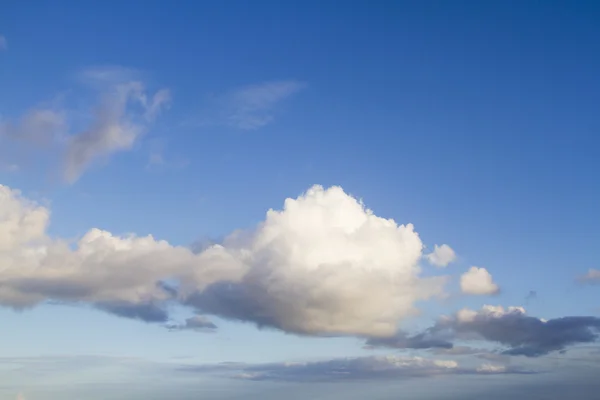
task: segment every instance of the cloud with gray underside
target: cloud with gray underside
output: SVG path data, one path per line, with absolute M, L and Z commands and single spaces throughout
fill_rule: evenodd
M 402 333 L 394 337 L 381 339 L 368 339 L 367 344 L 371 346 L 408 349 L 413 348 L 451 348 L 453 341 L 482 340 L 498 344 L 501 348 L 500 352 L 505 355 L 517 355 L 529 357 L 539 357 L 553 352 L 562 351 L 573 345 L 595 343 L 600 337 L 600 318 L 588 316 L 571 316 L 546 320 L 527 315 L 522 307 L 512 307 L 505 309 L 500 306 L 484 306 L 480 311 L 464 309 L 450 317 L 441 318 L 434 326 L 419 334 L 409 337 Z

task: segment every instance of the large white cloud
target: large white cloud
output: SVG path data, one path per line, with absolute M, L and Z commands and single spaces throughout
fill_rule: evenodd
M 473 266 L 461 276 L 460 283 L 461 291 L 466 294 L 477 295 L 490 295 L 497 294 L 501 288 L 494 282 L 491 274 L 484 268 L 480 268 Z
M 194 307 L 200 312 L 246 321 L 302 334 L 387 336 L 395 333 L 398 323 L 404 318 L 416 313 L 415 302 L 441 294 L 446 277 L 421 278 L 419 266 L 423 245 L 412 225 L 399 225 L 392 220 L 377 217 L 361 203 L 338 187 L 326 189 L 316 185 L 296 199 L 287 199 L 282 211 L 269 210 L 265 220 L 253 231 L 229 236 L 221 245 L 213 245 L 199 253 L 151 237 L 119 236 L 93 228 L 75 244 L 48 237 L 45 231 L 49 221 L 49 211 L 24 199 L 8 187 L 0 186 L 0 303 L 11 307 L 28 307 L 48 299 L 85 302 L 122 316 L 157 321 L 167 320 L 165 305 L 175 300 Z M 164 281 L 175 282 L 171 287 Z

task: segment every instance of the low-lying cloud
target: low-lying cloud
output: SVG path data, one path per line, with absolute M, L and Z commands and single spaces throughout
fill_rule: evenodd
M 343 358 L 320 361 L 259 364 L 257 365 L 229 363 L 212 366 L 186 366 L 181 370 L 202 373 L 220 373 L 233 378 L 249 380 L 285 381 L 308 382 L 326 382 L 384 379 L 397 379 L 415 377 L 425 377 L 443 375 L 468 374 L 494 374 L 527 373 L 531 372 L 507 366 L 487 363 L 477 366 L 462 366 L 454 360 L 440 359 L 428 359 L 420 357 L 406 357 L 394 355 L 392 356 L 377 356 L 350 358 Z
M 572 316 L 546 320 L 526 315 L 525 309 L 521 307 L 513 307 L 491 306 L 487 305 L 479 310 L 463 309 L 451 316 L 442 317 L 430 328 L 424 332 L 409 337 L 401 331 L 395 338 L 375 339 L 368 339 L 367 344 L 372 346 L 409 349 L 407 348 L 421 349 L 425 348 L 442 349 L 441 354 L 449 354 L 448 350 L 452 348 L 455 341 L 484 341 L 498 345 L 498 352 L 502 355 L 537 357 L 566 350 L 570 346 L 596 342 L 600 337 L 600 317 Z M 467 348 L 465 354 L 478 352 L 474 349 Z

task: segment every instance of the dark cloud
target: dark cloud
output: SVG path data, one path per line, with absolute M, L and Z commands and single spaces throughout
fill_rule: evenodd
M 537 298 L 537 292 L 534 290 L 530 290 L 528 294 L 526 295 L 525 300 L 528 303 L 533 300 Z
M 535 317 L 527 316 L 521 308 L 511 308 L 506 311 L 500 307 L 488 307 L 478 312 L 470 311 L 441 320 L 423 333 L 408 337 L 403 333 L 391 338 L 379 339 L 368 339 L 367 345 L 382 347 L 423 349 L 428 348 L 452 349 L 454 340 L 485 340 L 505 347 L 500 352 L 505 355 L 517 355 L 529 357 L 538 357 L 557 351 L 564 351 L 570 346 L 596 342 L 600 336 L 600 318 L 575 316 L 558 318 L 545 321 Z
M 450 355 L 454 356 L 463 355 L 473 355 L 482 353 L 484 350 L 467 346 L 454 346 L 449 348 L 431 348 L 432 353 L 440 355 Z
M 378 347 L 383 347 L 403 349 L 427 349 L 431 348 L 452 349 L 453 345 L 452 343 L 446 340 L 433 336 L 428 333 L 422 333 L 410 336 L 402 332 L 395 336 L 387 338 L 371 338 L 367 340 L 367 346 Z
M 564 317 L 545 321 L 519 313 L 509 313 L 499 316 L 478 315 L 471 321 L 462 321 L 455 319 L 450 323 L 439 326 L 440 329 L 452 329 L 458 337 L 465 335 L 475 334 L 488 341 L 495 342 L 508 347 L 503 353 L 509 355 L 521 355 L 529 357 L 536 357 L 545 355 L 551 352 L 564 350 L 569 346 L 577 344 L 594 342 L 599 338 L 600 318 L 590 317 Z
M 121 317 L 156 323 L 166 322 L 168 318 L 168 313 L 159 305 L 151 303 L 141 304 L 133 304 L 122 302 L 110 302 L 106 303 L 100 303 L 96 304 L 97 308 Z
M 190 330 L 206 332 L 212 332 L 216 330 L 217 326 L 212 322 L 203 316 L 197 315 L 184 320 L 186 321 L 182 324 L 168 324 L 167 327 L 168 329 L 173 331 L 184 330 Z

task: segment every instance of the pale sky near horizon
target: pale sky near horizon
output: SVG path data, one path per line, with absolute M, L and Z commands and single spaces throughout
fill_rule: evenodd
M 232 1 L 22 2 L 7 0 L 0 5 L 0 400 L 137 399 L 417 399 L 594 399 L 600 367 L 600 264 L 597 257 L 600 195 L 600 118 L 600 6 L 594 1 L 354 1 Z

